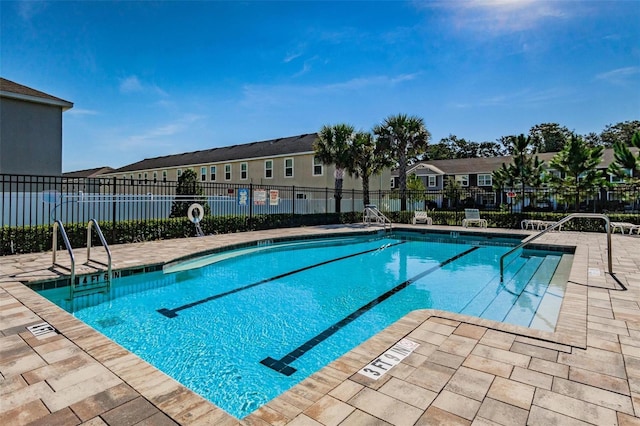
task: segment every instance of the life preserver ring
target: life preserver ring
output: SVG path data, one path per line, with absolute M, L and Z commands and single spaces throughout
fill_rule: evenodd
M 190 205 L 190 206 L 187 213 L 187 216 L 192 223 L 196 224 L 200 222 L 203 218 L 204 216 L 204 209 L 202 205 L 198 203 L 194 203 Z M 198 208 L 198 215 L 194 217 L 193 211 Z

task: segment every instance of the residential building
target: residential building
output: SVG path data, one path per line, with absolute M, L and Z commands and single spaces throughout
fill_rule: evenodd
M 62 113 L 72 108 L 73 103 L 0 77 L 0 174 L 13 174 L 47 176 L 60 176 L 62 171 Z
M 295 136 L 172 155 L 150 158 L 101 174 L 101 177 L 115 177 L 128 180 L 131 184 L 142 183 L 159 183 L 176 181 L 183 172 L 188 169 L 195 171 L 200 182 L 207 184 L 208 189 L 215 188 L 221 193 L 209 195 L 228 195 L 227 186 L 247 185 L 260 186 L 293 186 L 301 188 L 333 188 L 335 179 L 335 166 L 322 164 L 314 155 L 313 143 L 317 138 L 317 133 Z M 386 170 L 380 175 L 370 177 L 370 190 L 390 189 L 390 170 Z M 343 190 L 362 189 L 361 180 L 353 178 L 345 174 Z
M 432 191 L 442 193 L 448 179 L 455 179 L 463 189 L 474 189 L 473 200 L 476 206 L 487 206 L 492 207 L 504 201 L 503 195 L 493 191 L 493 184 L 492 173 L 500 168 L 503 163 L 508 164 L 512 163 L 512 156 L 499 156 L 501 157 L 469 158 L 423 161 L 414 164 L 407 168 L 407 176 L 415 175 L 421 179 L 427 192 Z M 605 171 L 609 165 L 615 161 L 613 149 L 605 149 L 598 169 Z M 558 152 L 537 153 L 538 158 L 547 165 Z M 398 188 L 398 169 L 391 172 L 391 188 Z M 610 200 L 616 195 L 607 192 L 602 194 L 603 199 Z M 607 174 L 611 183 L 619 183 L 620 179 Z M 436 205 L 441 206 L 444 198 L 441 197 L 435 200 Z M 638 148 L 631 148 L 631 151 L 637 155 Z M 553 170 L 547 169 L 550 174 Z

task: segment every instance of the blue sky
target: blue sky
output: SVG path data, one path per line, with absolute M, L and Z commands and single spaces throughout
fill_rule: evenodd
M 263 1 L 233 2 L 0 2 L 0 70 L 3 77 L 75 103 L 74 108 L 63 115 L 63 171 L 104 166 L 120 167 L 145 158 L 314 132 L 325 124 L 348 123 L 367 131 L 391 114 L 406 113 L 423 117 L 435 143 L 450 134 L 474 141 L 493 141 L 504 135 L 526 133 L 535 123 L 556 122 L 579 133 L 601 132 L 606 125 L 640 118 L 640 1 L 581 1 L 471 0 L 418 2 L 271 2 Z

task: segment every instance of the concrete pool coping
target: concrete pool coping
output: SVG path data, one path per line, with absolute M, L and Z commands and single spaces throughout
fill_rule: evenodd
M 555 419 L 590 422 L 637 422 L 640 404 L 640 237 L 625 235 L 613 236 L 614 273 L 629 290 L 618 291 L 619 285 L 605 273 L 605 235 L 571 232 L 551 232 L 542 237 L 541 244 L 576 246 L 574 259 L 555 333 L 550 333 L 437 310 L 414 311 L 243 419 L 235 419 L 24 286 L 22 281 L 41 281 L 59 278 L 64 269 L 51 270 L 51 252 L 0 257 L 2 298 L 0 367 L 3 401 L 0 406 L 0 420 L 4 424 L 25 424 L 34 419 L 44 424 L 63 417 L 88 424 L 117 424 L 121 422 L 157 424 L 366 424 L 425 424 L 440 419 L 449 423 L 469 424 L 473 422 L 519 423 L 523 419 L 533 424 Z M 132 269 L 161 264 L 213 248 L 272 238 L 371 231 L 358 225 L 282 229 L 112 246 L 114 269 Z M 420 343 L 420 347 L 377 382 L 356 372 L 404 337 Z M 430 229 L 444 231 L 531 235 L 532 231 L 466 229 L 458 227 L 397 225 L 396 229 Z M 54 326 L 61 334 L 38 340 L 24 327 L 44 321 Z M 82 266 L 78 274 L 96 272 L 94 267 Z M 77 259 L 84 259 L 86 249 L 77 249 Z M 585 419 L 581 412 L 590 412 L 594 420 Z M 100 248 L 91 253 L 100 261 Z

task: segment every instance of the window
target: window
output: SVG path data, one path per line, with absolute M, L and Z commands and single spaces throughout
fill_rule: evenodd
M 154 183 L 157 182 L 158 173 L 159 172 L 155 171 L 153 173 L 153 179 Z
M 167 170 L 163 170 L 162 173 L 163 182 L 166 182 L 167 178 Z
M 230 164 L 225 164 L 224 168 L 225 170 L 225 180 L 231 180 L 232 169 L 232 165 Z
M 613 183 L 620 183 L 624 182 L 624 178 L 623 177 L 619 177 L 614 175 L 610 175 L 610 182 Z M 632 170 L 630 169 L 622 169 L 624 174 L 629 177 L 632 176 Z
M 296 199 L 307 199 L 307 195 L 304 193 L 296 193 Z
M 240 179 L 242 180 L 246 180 L 248 177 L 248 164 L 245 162 L 241 163 L 240 164 Z
M 323 174 L 323 164 L 317 157 L 313 157 L 313 176 L 322 176 Z
M 201 181 L 206 181 L 206 176 L 207 178 L 206 172 L 207 174 L 206 167 L 201 167 Z
M 264 177 L 267 179 L 271 179 L 273 176 L 273 160 L 266 160 L 264 164 Z
M 216 179 L 216 173 L 217 171 L 216 166 L 211 166 L 210 169 L 210 181 L 215 181 Z
M 148 180 L 148 174 L 146 171 L 144 174 L 144 181 L 147 182 Z
M 294 175 L 294 159 L 292 158 L 286 158 L 284 161 L 284 177 L 286 178 L 295 176 Z
M 138 173 L 138 183 L 142 183 L 142 173 Z
M 492 175 L 490 174 L 479 174 L 478 177 L 478 186 L 492 186 Z
M 456 175 L 456 179 L 460 184 L 463 187 L 468 187 L 469 185 L 469 176 L 467 175 Z
M 428 183 L 427 181 L 428 187 L 435 187 L 437 184 L 436 176 L 434 175 L 428 175 Z
M 390 180 L 390 188 L 393 188 L 391 189 L 395 188 L 395 180 L 396 179 L 392 178 Z
M 177 169 L 177 176 L 179 179 L 182 174 L 182 169 Z

